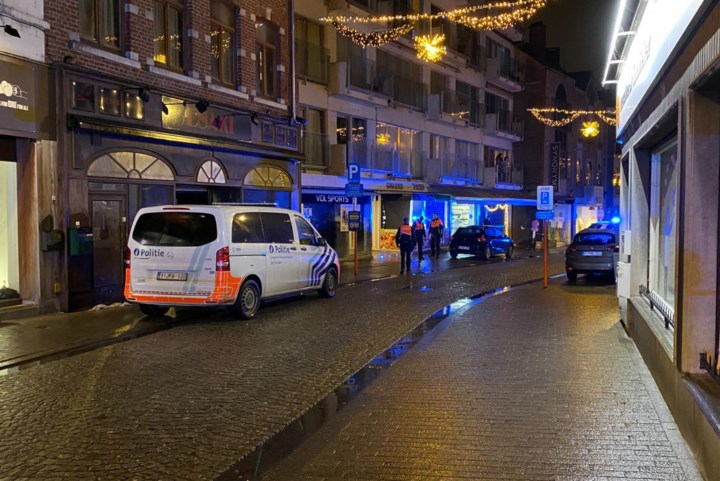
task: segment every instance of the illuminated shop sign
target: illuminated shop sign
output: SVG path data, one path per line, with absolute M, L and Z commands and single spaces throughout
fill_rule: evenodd
M 702 4 L 704 0 L 647 0 L 642 17 L 637 25 L 630 49 L 622 65 L 622 71 L 617 84 L 617 94 L 620 111 L 618 129 L 618 135 L 635 111 L 646 94 Z
M 36 67 L 32 64 L 12 59 L 0 59 L 0 128 L 24 133 L 33 134 L 37 132 L 36 109 Z

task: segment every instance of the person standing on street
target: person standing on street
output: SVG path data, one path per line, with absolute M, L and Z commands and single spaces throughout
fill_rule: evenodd
M 398 229 L 396 235 L 396 243 L 400 249 L 401 253 L 401 267 L 400 274 L 404 273 L 406 268 L 408 273 L 410 273 L 410 263 L 411 265 L 410 255 L 412 251 L 414 243 L 412 227 L 409 224 L 408 218 L 404 218 L 403 223 Z
M 418 249 L 418 260 L 421 261 L 424 259 L 423 254 L 423 246 L 426 235 L 426 232 L 424 223 L 424 219 L 421 215 L 420 218 L 414 222 L 413 228 L 415 239 Z
M 442 220 L 439 218 L 437 213 L 435 213 L 430 223 L 431 257 L 439 257 L 440 249 L 440 241 L 443 235 L 444 227 Z

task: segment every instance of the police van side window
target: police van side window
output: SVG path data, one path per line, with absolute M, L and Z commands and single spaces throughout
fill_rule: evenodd
M 260 214 L 266 243 L 275 243 L 288 244 L 294 242 L 294 236 L 290 217 L 288 214 L 280 213 L 270 213 L 264 212 Z
M 295 217 L 296 225 L 298 230 L 299 240 L 300 245 L 309 245 L 313 246 L 317 245 L 317 240 L 315 232 L 307 221 L 300 217 Z
M 264 241 L 263 231 L 260 214 L 256 212 L 249 212 L 236 214 L 233 219 L 232 234 L 232 243 L 263 243 Z

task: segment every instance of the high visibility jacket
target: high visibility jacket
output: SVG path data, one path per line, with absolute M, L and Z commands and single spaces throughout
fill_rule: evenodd
M 444 226 L 442 220 L 438 218 L 439 219 L 433 219 L 430 224 L 430 231 L 431 235 L 442 235 Z
M 404 224 L 400 226 L 396 234 L 396 244 L 400 247 L 405 248 L 412 247 L 413 243 L 412 232 L 412 226 Z
M 425 227 L 423 223 L 423 222 L 419 221 L 419 220 L 414 223 L 413 227 L 416 239 L 417 238 L 421 238 L 425 236 Z

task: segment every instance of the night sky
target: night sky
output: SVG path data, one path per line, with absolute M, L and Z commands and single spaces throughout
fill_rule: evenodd
M 568 72 L 584 70 L 592 70 L 595 83 L 599 88 L 603 75 L 619 0 L 549 0 L 548 4 L 537 13 L 527 24 L 537 21 L 543 21 L 547 26 L 547 47 L 560 47 L 561 66 Z

